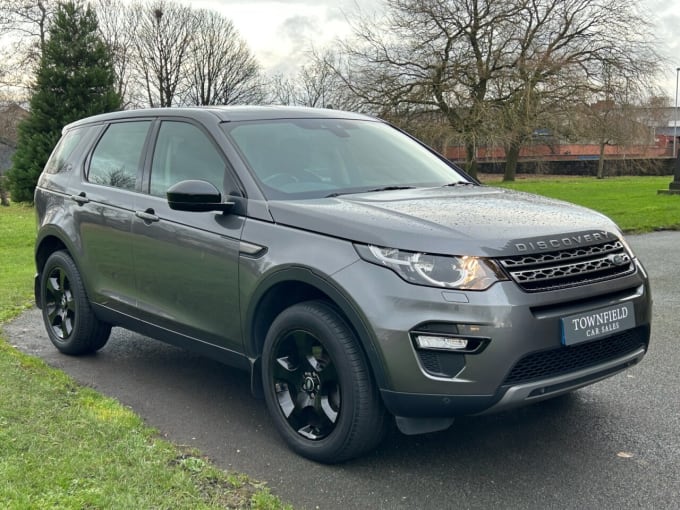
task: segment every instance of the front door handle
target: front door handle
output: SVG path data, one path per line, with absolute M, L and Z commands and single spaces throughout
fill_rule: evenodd
M 144 211 L 135 211 L 135 215 L 141 219 L 146 223 L 156 222 L 161 219 L 155 214 L 155 211 L 150 208 Z
M 79 193 L 81 194 L 69 196 L 71 200 L 76 202 L 80 205 L 86 204 L 87 203 L 91 200 L 87 198 L 85 192 L 83 192 Z

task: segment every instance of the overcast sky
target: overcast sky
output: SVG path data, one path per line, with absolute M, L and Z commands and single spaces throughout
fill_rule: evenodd
M 381 0 L 183 0 L 197 7 L 210 8 L 221 12 L 231 19 L 260 62 L 267 71 L 288 73 L 294 71 L 299 64 L 305 62 L 305 53 L 312 43 L 318 48 L 328 44 L 336 37 L 346 35 L 350 32 L 344 15 L 356 12 L 358 4 L 364 10 L 377 10 L 383 4 Z M 656 33 L 663 53 L 669 57 L 668 70 L 663 82 L 664 89 L 669 97 L 674 98 L 675 94 L 676 67 L 680 67 L 680 0 L 642 0 L 643 7 L 657 25 Z
M 197 7 L 205 7 L 219 11 L 232 20 L 242 36 L 248 43 L 262 65 L 269 71 L 286 73 L 296 69 L 298 65 L 306 60 L 305 55 L 309 50 L 311 44 L 319 48 L 331 43 L 335 38 L 349 35 L 349 27 L 346 21 L 346 14 L 356 12 L 357 8 L 354 0 L 183 0 Z M 372 9 L 381 4 L 381 0 L 360 0 L 361 9 Z

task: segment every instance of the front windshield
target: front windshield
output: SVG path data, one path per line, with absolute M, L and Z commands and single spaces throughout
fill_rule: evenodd
M 232 122 L 223 124 L 223 128 L 261 184 L 262 189 L 268 199 L 318 198 L 332 195 L 363 192 L 385 188 L 434 187 L 467 180 L 451 166 L 399 131 L 381 122 L 376 121 L 316 118 L 312 119 L 288 119 Z

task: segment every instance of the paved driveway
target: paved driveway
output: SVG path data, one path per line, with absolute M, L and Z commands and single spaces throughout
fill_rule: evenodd
M 430 435 L 406 437 L 392 431 L 378 450 L 361 459 L 338 466 L 320 466 L 292 454 L 278 438 L 262 403 L 250 397 L 248 377 L 204 358 L 116 328 L 108 345 L 95 356 L 76 358 L 60 355 L 48 342 L 37 310 L 29 311 L 4 329 L 11 343 L 72 375 L 76 379 L 130 406 L 171 441 L 198 447 L 224 469 L 236 470 L 268 482 L 273 492 L 300 508 L 316 509 L 393 508 L 481 508 L 562 509 L 679 508 L 680 502 L 680 343 L 677 322 L 680 312 L 680 232 L 662 232 L 629 238 L 651 275 L 655 303 L 652 343 L 644 362 L 625 373 L 562 398 L 503 414 L 457 420 L 450 430 Z

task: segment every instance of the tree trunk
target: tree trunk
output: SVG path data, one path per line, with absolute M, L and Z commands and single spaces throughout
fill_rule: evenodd
M 475 148 L 475 144 L 471 141 L 467 141 L 465 145 L 466 149 L 466 158 L 465 169 L 468 174 L 472 177 L 476 179 L 478 170 L 477 160 Z
M 8 193 L 6 189 L 6 179 L 0 170 L 0 206 L 10 206 L 9 200 Z
M 601 141 L 600 146 L 600 147 L 597 171 L 597 179 L 603 179 L 604 177 L 604 165 L 605 151 L 606 143 Z
M 515 141 L 511 141 L 505 149 L 506 155 L 506 160 L 505 171 L 503 181 L 506 182 L 510 182 L 515 181 L 516 172 L 517 164 L 519 159 L 521 144 Z

